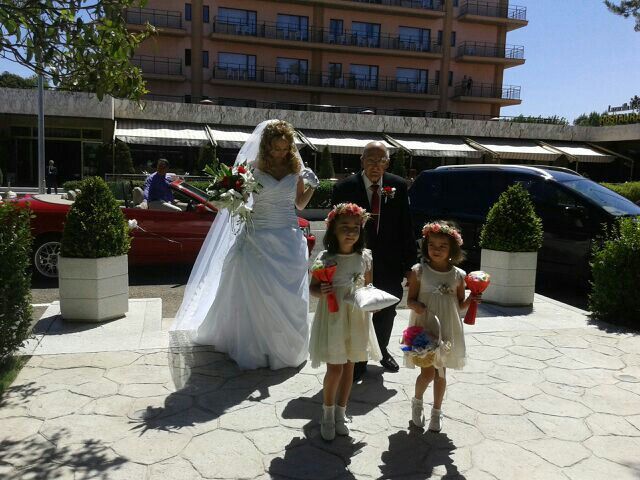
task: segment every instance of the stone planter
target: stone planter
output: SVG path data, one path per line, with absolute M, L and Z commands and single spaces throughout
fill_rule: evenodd
M 128 312 L 128 255 L 91 259 L 58 257 L 60 309 L 62 317 L 67 320 L 94 322 L 100 322 L 122 317 Z
M 481 249 L 481 269 L 491 275 L 491 284 L 483 294 L 483 301 L 504 306 L 531 306 L 534 301 L 537 260 L 537 252 L 505 252 L 486 249 Z

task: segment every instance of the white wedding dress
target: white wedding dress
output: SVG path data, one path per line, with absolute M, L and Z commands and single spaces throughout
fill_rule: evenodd
M 294 207 L 298 175 L 290 174 L 279 180 L 257 169 L 253 172 L 263 187 L 254 198 L 252 224 L 243 226 L 224 260 L 217 290 L 211 306 L 192 339 L 197 343 L 213 345 L 217 351 L 225 352 L 244 369 L 267 367 L 274 369 L 299 366 L 308 356 L 308 277 L 307 270 L 308 250 L 306 240 L 299 227 Z

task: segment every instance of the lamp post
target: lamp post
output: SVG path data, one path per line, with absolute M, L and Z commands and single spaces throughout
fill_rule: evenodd
M 45 145 L 44 122 L 44 81 L 42 73 L 38 74 L 38 181 L 39 193 L 41 194 L 45 193 Z

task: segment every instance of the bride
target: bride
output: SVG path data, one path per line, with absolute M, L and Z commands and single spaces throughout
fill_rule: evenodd
M 220 211 L 210 229 L 191 273 L 181 306 L 171 330 L 188 331 L 193 343 L 211 345 L 221 352 L 226 352 L 242 369 L 297 367 L 308 357 L 308 304 L 307 243 L 299 226 L 294 208 L 303 209 L 309 201 L 318 182 L 314 173 L 303 165 L 295 144 L 293 127 L 285 121 L 269 120 L 258 125 L 237 156 L 236 165 L 245 162 L 254 168 L 254 175 L 263 188 L 253 198 L 253 213 L 251 223 L 241 227 L 239 232 L 231 228 L 228 210 Z

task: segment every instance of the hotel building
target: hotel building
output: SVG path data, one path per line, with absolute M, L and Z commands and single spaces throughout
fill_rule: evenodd
M 503 85 L 504 69 L 524 64 L 524 46 L 507 45 L 507 32 L 527 26 L 526 8 L 510 5 L 507 0 L 229 0 L 149 0 L 145 8 L 129 9 L 125 14 L 131 31 L 141 30 L 148 21 L 159 31 L 140 45 L 133 62 L 141 67 L 152 99 L 193 103 L 207 99 L 219 105 L 413 116 L 431 116 L 480 119 L 499 116 L 501 107 L 521 103 L 520 86 Z

